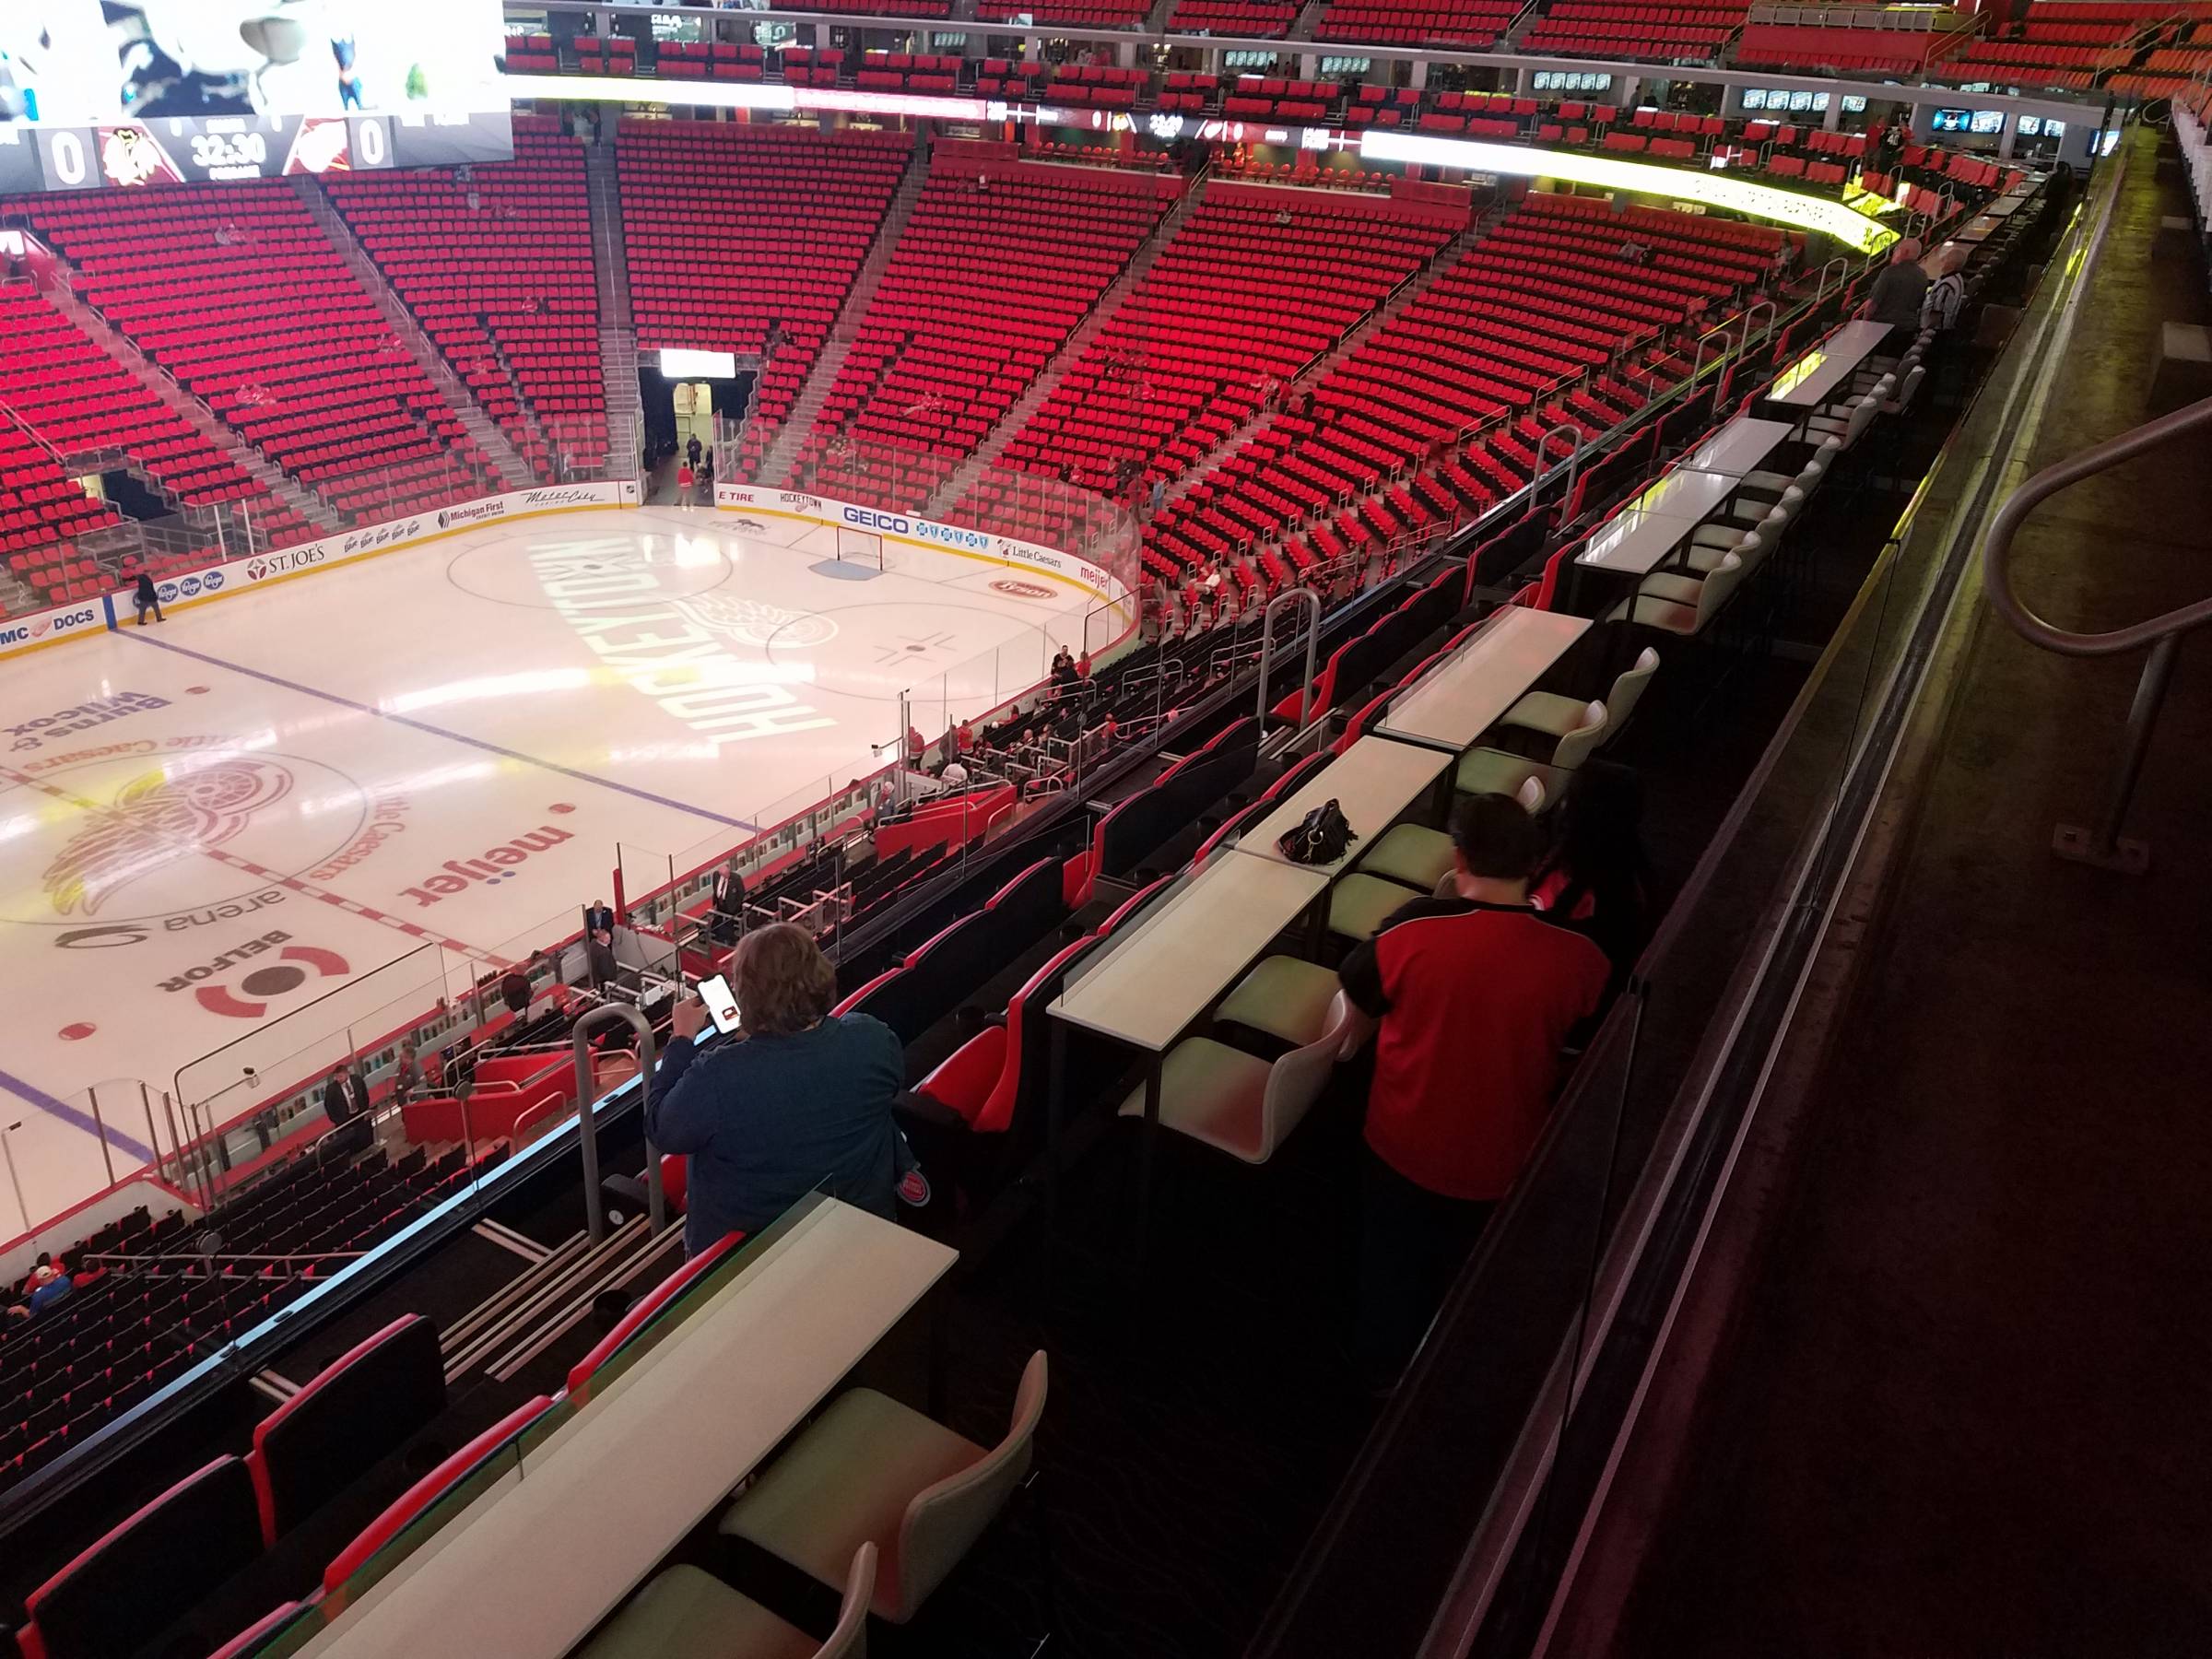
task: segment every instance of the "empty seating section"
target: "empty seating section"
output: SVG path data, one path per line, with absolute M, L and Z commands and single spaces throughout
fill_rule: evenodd
M 1315 39 L 1394 44 L 1450 44 L 1484 50 L 1496 44 L 1522 8 L 1519 0 L 1332 0 L 1314 26 Z
M 1287 33 L 1300 7 L 1289 0 L 1178 0 L 1166 24 L 1171 32 L 1194 33 L 1199 32 L 1256 38 L 1278 37 Z
M 982 21 L 1006 21 L 1018 15 L 1028 15 L 1036 24 L 1107 29 L 1141 27 L 1150 8 L 1141 0 L 1043 0 L 1032 5 L 1030 0 L 981 0 L 974 14 Z
M 1522 48 L 1533 53 L 1692 61 L 1710 61 L 1744 20 L 1746 9 L 1743 0 L 1683 0 L 1665 6 L 1621 4 L 1615 0 L 1555 0 L 1521 40 Z
M 1147 565 L 1166 579 L 1202 560 L 1256 560 L 1270 582 L 1442 522 L 1467 522 L 1521 487 L 1536 472 L 1544 431 L 1565 421 L 1594 434 L 1634 411 L 1644 395 L 1613 372 L 1715 300 L 1748 288 L 1767 270 L 1778 236 L 1766 229 L 1651 208 L 1617 215 L 1596 199 L 1535 194 L 1317 382 L 1311 409 L 1279 414 L 1212 478 L 1193 490 L 1148 526 Z M 1619 249 L 1630 239 L 1650 252 L 1642 264 L 1624 259 Z M 1430 472 L 1391 482 L 1425 465 Z M 1279 556 L 1266 546 L 1282 535 Z
M 1752 23 L 1746 26 L 1735 53 L 1739 65 L 1830 71 L 1919 72 L 1945 38 L 1935 31 L 1914 29 L 1880 29 Z
M 175 1211 L 154 1222 L 143 1209 L 87 1239 L 62 1261 L 76 1270 L 71 1296 L 29 1321 L 0 1321 L 0 1489 L 49 1463 L 334 1272 L 456 1193 L 506 1154 L 496 1147 L 471 1167 L 462 1147 L 436 1156 L 420 1147 L 394 1160 L 380 1149 L 350 1164 L 299 1159 L 219 1206 L 205 1221 L 220 1240 L 222 1254 L 204 1259 L 187 1248 L 196 1226 Z M 102 1270 L 84 1268 L 78 1258 L 98 1254 L 133 1258 Z
M 1257 186 L 1217 183 L 1177 231 L 1142 282 L 1124 300 L 1002 456 L 1001 467 L 1054 475 L 1086 488 L 1135 493 L 1151 478 L 1174 479 L 1261 410 L 1265 395 L 1325 352 L 1457 232 L 1450 210 L 1371 197 L 1351 199 Z M 1012 486 L 987 474 L 966 504 L 979 520 L 1019 534 L 1025 520 L 1010 502 Z
M 83 495 L 61 464 L 75 472 L 131 466 L 183 507 L 240 502 L 276 545 L 287 545 L 312 533 L 295 512 L 274 497 L 25 282 L 0 286 L 0 398 L 16 419 L 0 428 L 0 542 L 12 571 L 65 601 L 79 580 L 64 573 L 74 560 L 55 545 L 117 519 L 112 509 Z
M 952 465 L 973 451 L 1124 269 L 1156 223 L 1177 184 L 1154 176 L 1025 164 L 968 152 L 945 146 L 801 453 L 817 487 L 830 493 L 854 493 L 904 509 L 918 508 Z M 841 456 L 846 441 L 865 446 L 867 475 L 855 477 Z M 900 478 L 886 477 L 887 455 L 912 452 L 916 461 Z
M 283 469 L 344 513 L 380 518 L 482 491 L 483 458 L 441 392 L 397 338 L 288 182 L 29 197 L 15 208 L 79 271 L 78 291 L 143 351 Z
M 783 422 L 877 233 L 911 153 L 912 135 L 871 132 L 823 133 L 811 128 L 623 121 L 618 148 L 631 297 L 641 351 L 681 346 L 757 355 L 773 344 L 759 379 L 746 464 L 753 466 Z
M 398 294 L 541 480 L 559 476 L 564 457 L 573 467 L 596 467 L 606 457 L 606 432 L 597 335 L 597 300 L 583 151 L 553 117 L 517 116 L 514 161 L 458 170 L 333 174 L 325 182 L 330 196 Z

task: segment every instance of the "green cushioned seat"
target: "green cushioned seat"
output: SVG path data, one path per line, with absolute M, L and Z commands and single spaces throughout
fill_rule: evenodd
M 1294 958 L 1271 955 L 1253 968 L 1216 1009 L 1216 1018 L 1233 1022 L 1301 1046 L 1317 1039 L 1325 1025 L 1329 1006 L 1341 983 L 1334 971 Z
M 1168 1053 L 1162 1066 L 1160 1124 L 1209 1142 L 1252 1139 L 1251 1126 L 1258 1121 L 1270 1066 L 1265 1060 L 1206 1038 L 1193 1038 L 1179 1043 Z M 1142 1116 L 1144 1110 L 1144 1086 L 1140 1083 L 1121 1104 L 1122 1116 Z
M 1331 891 L 1328 924 L 1332 934 L 1358 941 L 1371 938 L 1383 921 L 1403 905 L 1422 895 L 1395 881 L 1357 872 L 1341 879 Z
M 1560 737 L 1579 728 L 1583 723 L 1587 707 L 1586 700 L 1541 691 L 1533 691 L 1525 694 L 1506 712 L 1500 724 Z
M 1359 862 L 1358 870 L 1404 883 L 1423 892 L 1432 891 L 1438 882 L 1454 868 L 1454 848 L 1448 833 L 1418 825 L 1402 824 L 1386 832 Z
M 861 1543 L 874 1540 L 880 1554 L 873 1606 L 877 1615 L 901 1623 L 913 1610 L 900 1605 L 902 1524 L 915 1494 L 982 1461 L 986 1450 L 875 1390 L 858 1388 L 840 1395 L 723 1515 L 720 1532 L 748 1540 L 830 1585 L 841 1582 Z
M 1496 748 L 1474 748 L 1459 759 L 1453 785 L 1459 793 L 1472 794 L 1493 793 L 1517 796 L 1527 778 L 1540 774 L 1539 763 Z
M 754 1601 L 697 1567 L 678 1564 L 657 1574 L 580 1651 L 576 1659 L 814 1659 L 821 1644 Z

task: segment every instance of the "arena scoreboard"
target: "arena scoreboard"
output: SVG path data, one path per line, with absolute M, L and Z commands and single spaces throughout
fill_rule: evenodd
M 504 39 L 500 0 L 0 0 L 0 193 L 236 182 L 305 173 L 433 166 L 507 159 L 513 156 L 511 102 L 502 83 Z
M 274 114 L 173 117 L 80 125 L 0 122 L 0 194 L 244 181 L 294 174 L 449 165 L 511 159 L 513 153 L 511 114 L 503 109 L 494 112 L 312 115 Z

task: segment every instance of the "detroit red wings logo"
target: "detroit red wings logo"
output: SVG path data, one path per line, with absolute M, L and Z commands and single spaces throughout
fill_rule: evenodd
M 785 608 L 714 591 L 676 598 L 671 603 L 700 627 L 742 643 L 763 646 L 806 647 L 825 643 L 838 633 L 838 624 L 829 617 Z
M 288 796 L 294 783 L 289 771 L 265 759 L 226 758 L 182 773 L 147 772 L 126 782 L 108 806 L 92 806 L 86 823 L 46 868 L 42 882 L 57 913 L 94 916 L 113 895 L 137 879 L 200 849 L 222 844 L 246 828 L 255 814 Z

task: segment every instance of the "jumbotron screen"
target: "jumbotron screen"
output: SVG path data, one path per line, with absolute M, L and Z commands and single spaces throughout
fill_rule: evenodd
M 512 127 L 500 78 L 503 29 L 500 0 L 0 0 L 0 192 L 233 181 L 293 173 L 447 164 L 512 157 Z

